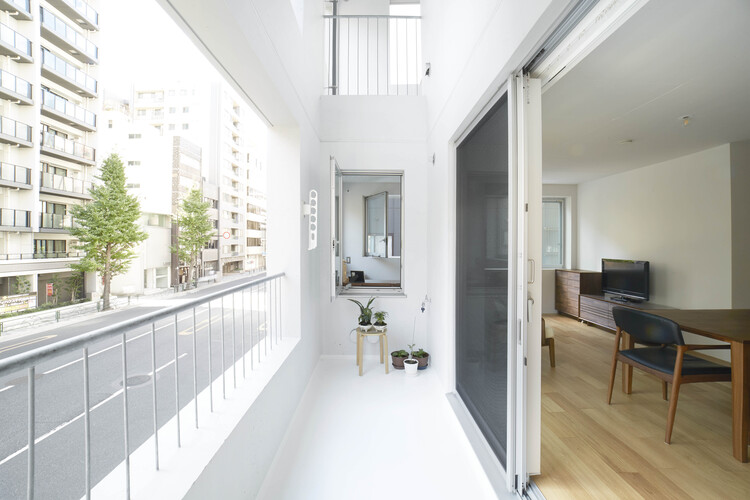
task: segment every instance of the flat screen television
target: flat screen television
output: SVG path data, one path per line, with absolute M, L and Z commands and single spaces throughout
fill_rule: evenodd
M 617 259 L 602 259 L 602 288 L 603 292 L 617 295 L 627 299 L 649 300 L 649 261 L 643 261 L 623 260 Z

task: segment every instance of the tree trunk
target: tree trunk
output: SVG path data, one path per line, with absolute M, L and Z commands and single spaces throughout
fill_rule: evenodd
M 103 297 L 103 305 L 102 310 L 110 310 L 110 281 L 111 283 L 110 267 L 111 249 L 108 243 L 106 250 L 106 255 L 104 277 L 103 275 L 104 282 Z

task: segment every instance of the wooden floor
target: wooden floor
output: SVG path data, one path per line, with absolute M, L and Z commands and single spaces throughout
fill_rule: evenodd
M 640 371 L 634 369 L 633 394 L 625 395 L 621 390 L 619 363 L 611 407 L 605 403 L 614 335 L 565 317 L 545 314 L 545 323 L 555 329 L 556 368 L 549 368 L 548 348 L 543 348 L 541 459 L 542 474 L 533 478 L 547 499 L 661 498 L 688 499 L 750 499 L 750 463 L 743 464 L 733 459 L 731 443 L 731 395 L 729 383 L 706 383 L 685 385 L 681 388 L 671 445 L 664 444 L 667 404 L 662 398 L 660 381 Z

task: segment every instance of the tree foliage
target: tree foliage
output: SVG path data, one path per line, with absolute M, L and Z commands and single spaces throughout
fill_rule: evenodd
M 180 261 L 189 266 L 189 273 L 188 280 L 193 281 L 197 278 L 198 258 L 201 251 L 210 240 L 214 232 L 208 213 L 210 203 L 203 200 L 203 195 L 201 191 L 193 188 L 183 200 L 179 214 L 177 218 L 178 233 L 177 246 L 172 248 L 172 252 L 177 254 Z
M 141 230 L 138 221 L 141 215 L 139 202 L 136 197 L 127 193 L 124 166 L 118 155 L 112 154 L 102 163 L 100 175 L 97 179 L 102 182 L 93 185 L 90 190 L 92 201 L 84 205 L 72 206 L 71 213 L 75 223 L 70 233 L 79 240 L 77 248 L 85 251 L 85 257 L 77 264 L 70 266 L 77 271 L 98 272 L 101 276 L 104 284 L 103 299 L 103 309 L 109 309 L 110 287 L 112 277 L 125 273 L 135 255 L 134 249 L 139 243 L 147 238 L 147 234 Z

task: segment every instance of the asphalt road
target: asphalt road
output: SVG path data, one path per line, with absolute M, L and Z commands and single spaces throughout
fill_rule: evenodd
M 36 398 L 35 497 L 42 499 L 80 498 L 85 494 L 84 479 L 83 366 L 81 353 L 67 353 L 37 366 L 35 380 Z M 247 354 L 253 345 L 255 362 L 271 340 L 266 334 L 266 319 L 263 308 L 264 287 L 257 293 L 236 294 L 234 301 L 228 297 L 224 299 L 224 332 L 223 336 L 220 300 L 212 302 L 210 336 L 207 304 L 196 308 L 196 352 L 193 351 L 193 318 L 190 312 L 179 314 L 177 326 L 177 357 L 180 409 L 193 402 L 193 358 L 197 359 L 198 392 L 206 388 L 210 378 L 215 381 L 222 374 L 222 352 L 225 367 L 231 366 L 232 359 L 242 359 L 242 303 L 244 299 L 245 330 L 244 341 Z M 120 339 L 109 339 L 89 346 L 89 359 L 92 485 L 100 481 L 124 459 L 122 345 Z M 21 499 L 26 497 L 28 429 L 28 389 L 27 374 L 24 370 L 0 379 L 0 499 Z M 145 326 L 127 332 L 129 443 L 131 452 L 151 437 L 153 430 L 151 327 Z M 173 317 L 155 323 L 157 419 L 159 428 L 175 415 L 175 326 Z M 102 314 L 89 320 L 24 337 L 0 344 L 0 358 L 93 330 L 105 325 L 150 312 L 160 307 L 136 307 L 125 310 Z M 233 280 L 177 299 L 187 299 L 239 284 L 244 280 Z M 227 392 L 234 385 L 231 370 L 226 379 Z M 238 379 L 242 378 L 242 362 L 238 361 L 236 372 Z M 246 357 L 246 372 L 250 374 L 249 353 Z M 209 344 L 211 348 L 211 372 L 209 378 Z M 164 300 L 163 308 L 171 305 L 171 300 Z M 195 425 L 193 419 L 181 425 Z M 222 398 L 221 393 L 214 392 L 214 398 Z

